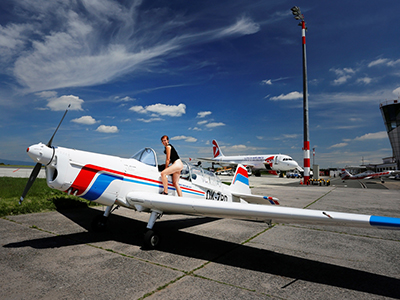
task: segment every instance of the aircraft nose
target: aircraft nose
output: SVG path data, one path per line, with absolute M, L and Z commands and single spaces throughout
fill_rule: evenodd
M 53 157 L 53 149 L 42 143 L 41 143 L 30 146 L 31 147 L 27 148 L 27 152 L 31 159 L 37 163 L 40 163 L 46 165 L 50 163 Z

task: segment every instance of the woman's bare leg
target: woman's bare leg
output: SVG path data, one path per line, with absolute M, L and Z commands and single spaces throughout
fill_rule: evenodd
M 179 186 L 179 181 L 180 173 L 183 167 L 183 165 L 181 161 L 179 160 L 172 165 L 165 169 L 161 172 L 161 178 L 163 185 L 164 189 L 164 193 L 167 193 L 168 195 L 168 180 L 167 175 L 173 174 L 173 183 L 176 189 L 179 196 L 182 196 L 182 194 L 181 190 Z M 177 175 L 177 180 L 174 180 L 174 176 L 175 172 Z M 176 187 L 174 182 L 176 182 L 176 184 L 178 187 L 179 188 Z
M 179 197 L 182 197 L 182 193 L 181 189 L 179 185 L 180 173 L 180 171 L 173 173 L 172 176 L 172 180 L 173 184 L 176 189 L 177 193 Z
M 161 173 L 161 178 L 164 190 L 164 193 L 167 194 L 168 194 L 168 179 L 166 174 L 163 174 L 163 173 L 165 170 Z

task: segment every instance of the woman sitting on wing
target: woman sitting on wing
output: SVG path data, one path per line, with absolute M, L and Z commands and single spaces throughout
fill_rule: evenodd
M 160 193 L 168 196 L 168 180 L 167 176 L 172 174 L 172 181 L 173 185 L 176 189 L 178 196 L 182 197 L 182 193 L 181 189 L 179 185 L 179 180 L 181 171 L 183 168 L 183 164 L 179 157 L 178 153 L 173 146 L 169 144 L 169 139 L 167 135 L 161 137 L 162 144 L 166 147 L 164 152 L 166 155 L 165 169 L 161 173 L 161 178 L 163 185 L 164 190 Z M 170 162 L 173 165 L 169 166 Z

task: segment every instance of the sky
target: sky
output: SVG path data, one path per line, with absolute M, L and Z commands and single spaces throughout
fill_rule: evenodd
M 70 108 L 53 141 L 53 145 L 125 157 L 130 157 L 145 146 L 155 149 L 161 162 L 165 159 L 160 138 L 166 134 L 183 159 L 212 156 L 211 140 L 216 139 L 225 155 L 268 154 L 288 154 L 303 166 L 303 85 L 301 28 L 289 9 L 295 5 L 300 7 L 307 25 L 306 40 L 310 147 L 315 149 L 315 157 L 311 156 L 311 162 L 326 168 L 382 162 L 382 158 L 393 156 L 379 107 L 380 103 L 400 98 L 400 45 L 398 19 L 400 4 L 398 0 L 364 1 L 283 1 L 264 0 L 260 1 L 196 1 L 158 0 L 152 1 L 70 0 L 3 0 L 0 5 L 0 159 L 31 162 L 25 150 L 32 144 L 48 142 L 69 104 Z

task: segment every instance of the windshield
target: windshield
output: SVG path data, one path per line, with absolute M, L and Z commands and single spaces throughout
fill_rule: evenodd
M 191 180 L 194 182 L 198 181 L 215 185 L 220 185 L 221 183 L 220 179 L 213 173 L 209 171 L 205 170 L 200 167 L 196 167 L 192 165 L 188 165 L 189 167 Z
M 150 166 L 157 166 L 157 160 L 156 155 L 153 149 L 149 148 L 146 148 L 142 149 L 132 156 L 131 158 L 135 159 L 141 162 Z

